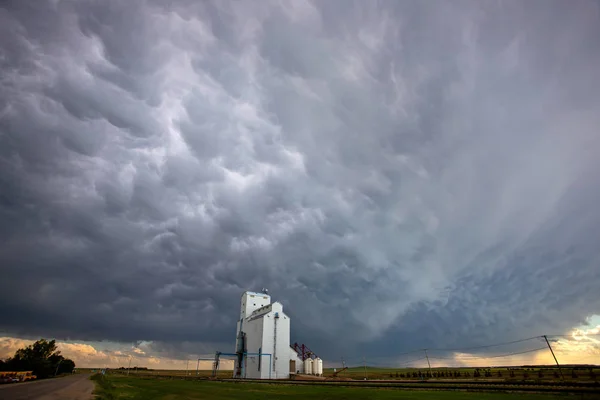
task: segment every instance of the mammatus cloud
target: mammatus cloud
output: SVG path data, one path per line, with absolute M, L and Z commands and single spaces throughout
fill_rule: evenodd
M 240 292 L 267 286 L 294 320 L 292 340 L 306 343 L 326 358 L 361 351 L 391 357 L 407 349 L 492 343 L 543 334 L 566 332 L 600 309 L 597 239 L 600 235 L 599 125 L 600 121 L 600 16 L 597 2 L 408 3 L 320 2 L 296 1 L 249 3 L 174 1 L 64 1 L 32 3 L 13 1 L 0 5 L 0 304 L 0 328 L 12 336 L 40 335 L 91 341 L 192 343 L 194 354 L 232 349 Z

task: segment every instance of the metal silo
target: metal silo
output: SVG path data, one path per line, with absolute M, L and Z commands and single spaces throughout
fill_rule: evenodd
M 323 374 L 323 360 L 317 357 L 313 362 L 313 372 L 315 375 L 322 376 Z
M 313 360 L 309 358 L 308 358 L 304 360 L 304 374 L 308 374 L 309 375 L 313 373 L 312 368 L 313 364 Z

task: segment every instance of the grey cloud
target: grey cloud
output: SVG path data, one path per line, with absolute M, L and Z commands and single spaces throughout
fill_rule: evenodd
M 1 329 L 16 335 L 44 334 L 83 340 L 152 341 L 171 357 L 182 352 L 208 353 L 231 345 L 240 291 L 268 287 L 294 320 L 292 340 L 305 342 L 326 358 L 360 351 L 384 357 L 416 347 L 475 345 L 570 329 L 598 310 L 598 212 L 599 123 L 600 19 L 597 3 L 450 3 L 433 6 L 422 2 L 280 2 L 255 4 L 193 1 L 151 2 L 48 1 L 35 8 L 24 2 L 5 2 L 0 9 L 0 187 L 0 299 Z

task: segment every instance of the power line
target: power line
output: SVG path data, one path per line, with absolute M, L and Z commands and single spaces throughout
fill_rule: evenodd
M 512 344 L 519 343 L 535 339 L 540 339 L 544 336 L 535 336 L 533 337 L 507 342 L 488 345 L 477 346 L 457 348 L 428 348 L 428 350 L 437 351 L 451 351 L 468 350 L 495 347 Z
M 512 341 L 485 345 L 465 347 L 451 348 L 427 348 L 427 350 L 432 351 L 453 351 L 470 350 L 487 348 L 513 344 L 520 343 L 528 341 L 535 339 L 543 339 L 544 335 L 535 336 Z M 591 333 L 589 334 L 567 334 L 545 335 L 548 337 L 571 337 L 569 338 L 579 337 L 583 338 L 587 336 L 600 336 L 600 333 Z M 420 352 L 425 349 L 417 349 L 414 350 L 397 354 L 399 356 Z
M 577 337 L 584 338 L 587 336 L 600 336 L 600 333 L 580 334 L 573 333 L 571 334 L 566 334 L 548 335 L 545 336 L 549 337 L 568 337 L 573 338 Z
M 371 367 L 385 367 L 394 368 L 398 366 L 410 364 L 417 361 L 424 360 L 425 360 L 425 357 L 421 357 L 419 358 L 410 360 L 399 363 L 386 363 L 367 361 L 367 365 Z M 357 368 L 361 366 L 357 365 L 354 367 Z M 362 358 L 361 360 L 358 361 L 362 361 Z
M 489 356 L 485 356 L 479 357 L 473 356 L 461 357 L 460 360 L 474 360 L 478 359 L 497 358 L 506 357 L 516 355 L 529 353 L 538 351 L 543 350 L 544 350 L 548 347 L 540 347 L 540 348 L 519 352 L 515 352 L 506 354 Z M 456 358 L 446 357 L 432 357 L 430 358 L 439 359 L 443 359 L 456 360 Z
M 415 361 L 423 359 L 424 358 L 421 358 L 417 359 L 400 363 L 396 363 L 392 362 L 393 363 L 386 362 L 388 363 L 381 362 L 377 362 L 367 361 L 367 365 L 371 367 L 387 367 L 390 365 L 401 365 L 408 364 Z
M 425 350 L 432 351 L 447 352 L 469 350 L 484 349 L 526 342 L 536 339 L 543 339 L 544 335 L 540 335 L 511 341 L 486 345 L 451 348 L 437 348 L 417 349 L 397 354 L 395 356 L 400 356 L 422 352 Z M 438 360 L 473 361 L 479 359 L 496 358 L 500 358 L 524 354 L 545 350 L 546 346 L 534 349 L 497 355 L 483 356 L 478 356 L 470 355 L 462 356 L 458 359 L 455 357 L 439 357 L 431 356 L 428 358 Z M 587 336 L 600 336 L 600 333 L 584 334 L 579 335 L 569 334 L 545 335 L 549 337 L 567 337 L 572 338 L 576 337 L 583 338 Z M 408 361 L 399 363 L 390 363 L 393 364 L 390 368 L 410 364 L 414 362 L 427 359 L 425 356 Z M 390 365 L 386 363 L 368 362 L 369 365 L 377 366 Z M 365 362 L 365 360 L 358 360 Z
M 422 358 L 415 359 L 405 362 L 404 362 L 396 365 L 404 365 L 412 363 L 416 361 L 424 360 L 426 358 L 424 357 L 420 357 Z
M 417 349 L 419 350 L 414 350 L 397 354 L 394 354 L 394 357 L 399 357 L 405 355 L 416 353 L 419 353 L 423 351 L 423 349 Z M 363 361 L 362 358 L 349 358 L 351 359 L 346 359 L 346 362 L 353 364 L 357 364 L 362 362 Z
M 510 359 L 513 361 L 526 362 L 531 360 L 523 355 L 527 354 L 542 351 L 547 349 L 547 347 L 540 347 L 538 348 L 516 352 L 486 356 L 466 356 L 458 358 L 446 357 L 428 357 L 432 360 L 440 360 L 440 362 L 444 363 L 444 361 L 465 362 L 476 362 L 480 360 L 482 361 L 487 359 L 513 357 Z M 427 359 L 424 357 L 417 358 L 399 363 L 391 362 L 392 363 L 371 362 L 367 362 L 367 365 L 371 367 L 400 368 L 420 368 L 409 364 L 412 364 Z M 589 355 L 582 357 L 578 357 L 582 360 L 593 359 L 600 360 L 600 355 Z M 363 367 L 363 365 L 357 365 L 352 368 L 358 368 Z M 457 368 L 464 367 L 464 365 L 461 365 Z M 446 365 L 447 367 L 451 367 L 450 365 Z
M 397 354 L 394 356 L 399 356 L 411 354 L 419 352 L 421 352 L 424 350 L 422 349 L 416 349 L 418 350 L 414 350 L 402 353 Z

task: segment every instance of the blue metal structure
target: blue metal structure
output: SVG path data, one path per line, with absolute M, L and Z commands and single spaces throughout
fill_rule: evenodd
M 215 358 L 213 369 L 213 377 L 216 377 L 219 366 L 219 360 L 221 355 L 225 356 L 229 356 L 238 357 L 240 353 L 225 353 L 216 351 Z M 242 355 L 242 363 L 246 358 L 248 356 L 258 356 L 260 357 L 265 356 L 269 356 L 269 379 L 271 379 L 272 367 L 271 361 L 272 359 L 272 353 L 251 353 L 243 352 Z M 245 379 L 245 370 L 243 374 Z

